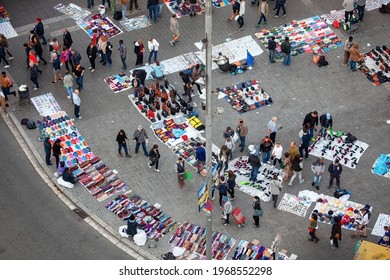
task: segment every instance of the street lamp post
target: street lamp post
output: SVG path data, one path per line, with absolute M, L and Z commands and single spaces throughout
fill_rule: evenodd
M 205 37 L 204 42 L 205 46 L 206 66 L 206 77 L 205 81 L 206 89 L 206 164 L 207 170 L 206 179 L 207 189 L 209 193 L 209 198 L 211 198 L 212 176 L 212 123 L 213 115 L 211 85 L 212 61 L 212 42 L 211 38 L 212 28 L 212 13 L 211 0 L 205 0 Z M 206 215 L 206 259 L 211 261 L 212 257 L 212 209 Z

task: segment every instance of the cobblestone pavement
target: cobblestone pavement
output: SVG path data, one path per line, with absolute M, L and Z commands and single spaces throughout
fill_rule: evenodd
M 305 114 L 313 110 L 332 113 L 336 128 L 356 135 L 358 139 L 370 145 L 355 170 L 344 168 L 341 186 L 352 190 L 351 200 L 363 204 L 368 203 L 374 207 L 371 226 L 373 226 L 379 213 L 388 213 L 390 189 L 388 179 L 373 175 L 370 170 L 376 158 L 382 153 L 388 153 L 390 128 L 384 120 L 389 119 L 389 86 L 374 87 L 360 72 L 352 72 L 342 65 L 343 48 L 338 48 L 326 54 L 330 65 L 321 69 L 313 65 L 311 55 L 305 54 L 293 57 L 291 66 L 285 68 L 280 62 L 270 66 L 266 50 L 261 46 L 265 52 L 256 58 L 253 70 L 234 76 L 213 70 L 212 88 L 222 87 L 256 78 L 274 101 L 273 105 L 238 116 L 225 100 L 217 100 L 214 105 L 224 107 L 224 113 L 214 117 L 213 143 L 219 146 L 223 144 L 222 132 L 228 125 L 235 126 L 238 117 L 242 117 L 249 125 L 247 144 L 258 143 L 266 134 L 266 125 L 272 116 L 277 116 L 283 128 L 276 136 L 285 148 L 293 140 L 297 141 L 300 128 Z M 123 39 L 128 47 L 128 65 L 134 65 L 135 56 L 132 52 L 132 43 L 141 37 L 145 42 L 149 36 L 154 36 L 160 42 L 159 61 L 196 50 L 194 43 L 204 37 L 204 16 L 180 18 L 181 40 L 174 48 L 169 45 L 170 36 L 169 23 L 170 12 L 164 7 L 162 17 L 156 25 L 130 32 L 126 32 L 110 40 L 114 45 L 113 68 L 104 68 L 98 63 L 96 73 L 86 71 L 83 90 L 80 95 L 82 101 L 81 110 L 82 119 L 75 124 L 94 151 L 110 168 L 118 170 L 121 177 L 136 194 L 153 203 L 162 204 L 161 208 L 179 222 L 188 221 L 198 225 L 205 225 L 205 215 L 197 211 L 197 190 L 203 179 L 197 176 L 182 189 L 178 189 L 173 163 L 177 157 L 166 147 L 160 144 L 161 160 L 160 174 L 148 168 L 144 155 L 135 156 L 131 145 L 133 159 L 117 158 L 115 137 L 120 128 L 131 134 L 139 124 L 148 127 L 148 123 L 135 109 L 127 97 L 130 91 L 114 94 L 104 82 L 104 78 L 119 71 L 121 64 L 116 49 L 119 39 Z M 356 241 L 349 238 L 350 231 L 343 230 L 344 237 L 338 251 L 332 250 L 329 244 L 330 226 L 320 223 L 318 232 L 321 240 L 317 245 L 307 241 L 307 219 L 272 208 L 271 203 L 262 203 L 265 213 L 258 230 L 251 227 L 238 228 L 233 223 L 225 228 L 220 221 L 220 212 L 217 206 L 213 214 L 213 230 L 229 234 L 238 240 L 244 239 L 250 241 L 256 238 L 264 245 L 270 246 L 276 234 L 282 234 L 282 248 L 297 255 L 299 259 L 352 259 Z M 74 42 L 73 47 L 83 55 L 82 64 L 89 67 L 85 52 L 89 38 L 84 31 L 80 30 L 72 19 L 63 17 L 53 8 L 56 2 L 39 0 L 29 1 L 8 1 L 4 4 L 9 12 L 12 24 L 21 35 L 10 40 L 11 50 L 15 57 L 8 71 L 18 84 L 26 83 L 31 86 L 25 64 L 24 50 L 21 46 L 27 39 L 30 25 L 37 16 L 49 22 L 46 26 L 46 37 L 58 36 L 63 28 L 70 28 Z M 248 0 L 244 31 L 237 31 L 236 23 L 227 23 L 226 19 L 232 10 L 228 7 L 213 10 L 213 45 L 222 43 L 228 38 L 234 39 L 247 35 L 252 35 L 261 29 L 254 28 L 258 18 L 257 7 L 252 7 Z M 366 51 L 372 46 L 388 44 L 390 18 L 375 10 L 367 13 L 354 37 Z M 302 19 L 340 9 L 342 5 L 335 2 L 302 0 L 298 1 L 288 1 L 286 17 L 273 18 L 271 13 L 274 2 L 270 2 L 270 12 L 267 27 L 275 27 L 295 19 Z M 104 208 L 105 202 L 98 203 L 82 186 L 70 191 L 77 199 L 106 223 L 116 229 L 125 222 Z M 73 108 L 61 83 L 51 84 L 52 76 L 51 65 L 43 67 L 43 73 L 40 77 L 41 89 L 30 93 L 34 96 L 49 92 L 53 93 L 63 110 L 72 116 Z M 12 110 L 19 120 L 23 118 L 38 119 L 39 115 L 33 106 L 20 107 L 11 95 L 10 99 Z M 296 195 L 301 190 L 310 189 L 311 176 L 310 165 L 314 158 L 310 157 L 305 162 L 303 174 L 306 183 L 282 190 Z M 245 215 L 251 220 L 251 197 L 237 190 L 237 198 L 232 204 L 242 208 Z M 158 257 L 168 250 L 170 233 L 159 241 L 156 248 L 146 250 Z M 42 144 L 34 141 L 39 131 L 27 131 L 28 136 L 32 139 L 38 152 L 43 156 Z M 166 76 L 170 82 L 180 86 L 178 73 Z M 150 144 L 159 143 L 149 128 Z M 330 194 L 326 189 L 327 175 L 319 191 Z M 348 34 L 340 30 L 335 31 L 343 41 Z M 145 5 L 133 15 L 147 14 Z M 76 0 L 72 2 L 84 7 L 85 1 Z M 367 240 L 376 241 L 377 236 L 369 236 Z M 199 109 L 200 117 L 204 121 L 204 112 Z M 200 104 L 199 98 L 195 97 L 195 101 Z M 66 4 L 72 1 L 61 1 Z

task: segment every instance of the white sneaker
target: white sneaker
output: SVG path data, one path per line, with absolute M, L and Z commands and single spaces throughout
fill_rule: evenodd
M 151 168 L 153 167 L 149 164 L 148 163 L 149 168 Z
M 92 69 L 91 72 L 94 72 L 95 70 L 96 69 Z
M 91 67 L 87 68 L 90 70 L 93 68 Z
M 304 179 L 303 179 L 298 182 L 301 184 L 304 182 Z
M 161 171 L 159 169 L 155 169 L 155 171 L 159 173 Z
M 9 68 L 11 66 L 9 65 L 5 65 L 4 68 Z
M 13 57 L 9 57 L 9 60 L 13 60 L 15 58 Z
M 68 96 L 66 97 L 69 99 L 72 97 Z

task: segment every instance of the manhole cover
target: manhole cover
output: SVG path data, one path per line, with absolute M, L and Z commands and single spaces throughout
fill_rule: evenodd
M 78 208 L 77 208 L 73 210 L 75 213 L 83 219 L 87 218 L 88 217 L 87 213 L 86 213 L 82 210 Z

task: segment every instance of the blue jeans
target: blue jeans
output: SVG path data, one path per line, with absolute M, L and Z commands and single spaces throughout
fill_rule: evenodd
M 356 62 L 352 60 L 350 60 L 350 69 L 354 71 L 355 69 L 356 71 Z
M 283 64 L 286 65 L 290 65 L 291 59 L 291 54 L 283 54 Z
M 87 4 L 88 8 L 92 8 L 90 7 L 94 6 L 94 0 L 87 0 Z
M 164 4 L 159 4 L 157 7 L 157 17 L 161 17 L 162 12 L 162 8 Z
M 158 51 L 152 50 L 149 55 L 148 63 L 150 64 L 151 62 L 152 57 L 154 54 L 154 62 L 156 62 L 158 53 Z
M 66 89 L 69 97 L 72 97 L 73 91 L 72 86 L 68 87 Z
M 111 5 L 110 0 L 107 0 L 108 8 L 111 9 Z M 107 1 L 103 0 L 102 1 L 102 5 L 105 5 L 105 2 Z
M 264 20 L 265 24 L 266 22 L 267 21 L 265 16 L 262 12 L 261 14 L 258 22 L 258 24 L 261 24 L 262 20 Z
M 104 54 L 102 50 L 100 50 L 101 57 L 101 61 L 99 61 L 103 63 L 103 65 L 105 65 L 107 61 L 107 57 L 105 53 Z
M 308 150 L 309 146 L 305 146 L 302 144 L 299 148 L 299 152 L 301 157 L 304 157 L 303 153 L 303 149 L 305 152 L 305 158 L 308 158 L 309 152 Z
M 145 141 L 141 143 L 138 143 L 137 141 L 135 148 L 135 152 L 137 155 L 140 145 L 142 145 L 142 148 L 144 152 L 145 156 L 149 156 L 149 155 L 146 149 L 146 145 Z
M 83 76 L 79 76 L 81 77 L 77 77 L 76 76 L 75 81 L 78 86 L 78 90 L 82 90 L 83 88 Z
M 126 61 L 126 57 L 123 58 L 122 56 L 121 59 L 123 65 L 123 69 L 127 69 Z
M 258 173 L 259 167 L 252 167 L 252 171 L 251 172 L 250 177 L 252 180 L 252 181 L 256 182 Z
M 151 21 L 152 19 L 152 12 L 153 14 L 153 20 L 156 24 L 157 20 L 157 5 L 153 5 L 155 6 L 149 6 L 149 16 Z
M 242 28 L 244 25 L 244 20 L 243 16 L 239 16 L 237 21 L 239 25 L 239 28 Z
M 112 66 L 112 57 L 111 59 L 112 53 L 108 53 L 106 54 L 107 58 L 107 61 L 109 66 Z
M 127 9 L 126 5 L 121 5 L 122 19 L 125 19 L 126 17 L 126 7 Z
M 121 154 L 122 147 L 125 151 L 125 155 L 128 155 L 128 151 L 126 143 L 120 144 L 122 143 L 118 143 L 118 153 Z
M 270 159 L 271 151 L 264 152 L 263 150 L 262 155 L 262 161 L 263 163 L 267 163 Z
M 245 148 L 245 144 L 246 136 L 239 136 L 240 142 L 239 148 L 240 146 L 243 150 Z
M 44 35 L 41 36 L 42 40 L 42 44 L 45 45 L 47 44 L 47 41 L 45 37 L 44 36 Z
M 274 56 L 275 58 L 275 50 L 270 50 L 269 53 L 269 59 L 270 63 L 274 63 L 275 61 Z
M 76 105 L 74 105 L 74 112 L 75 118 L 79 118 L 80 114 L 80 106 Z
M 313 177 L 313 181 L 315 184 L 315 186 L 319 186 L 321 181 L 321 176 L 323 175 L 316 175 L 316 173 Z

